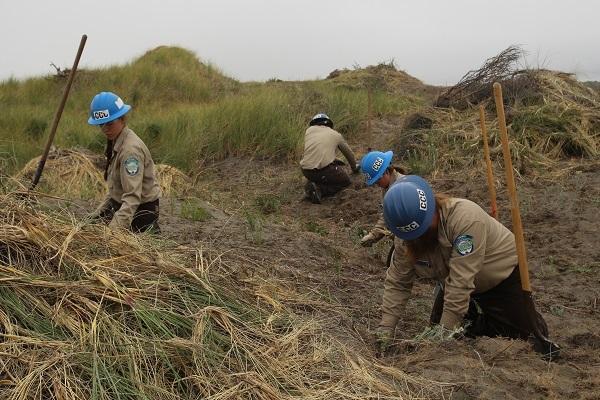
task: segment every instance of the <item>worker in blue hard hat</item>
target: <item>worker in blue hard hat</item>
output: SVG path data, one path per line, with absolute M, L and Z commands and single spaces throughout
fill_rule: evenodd
M 360 165 L 362 173 L 365 175 L 367 186 L 377 185 L 382 191 L 382 200 L 389 187 L 400 178 L 404 176 L 401 170 L 394 167 L 391 163 L 393 156 L 393 151 L 382 152 L 380 151 L 371 151 L 362 158 Z M 381 213 L 374 227 L 365 235 L 360 239 L 360 244 L 365 247 L 369 247 L 383 238 L 387 236 L 389 237 L 393 236 L 386 226 L 382 213 Z
M 395 250 L 386 276 L 383 296 L 382 317 L 379 327 L 380 338 L 392 338 L 402 316 L 414 282 L 417 277 L 433 279 L 439 283 L 437 294 L 431 316 L 431 322 L 436 329 L 427 331 L 452 337 L 458 331 L 468 336 L 500 336 L 525 339 L 530 338 L 535 323 L 547 337 L 547 326 L 541 315 L 534 310 L 534 315 L 527 314 L 518 268 L 517 254 L 514 234 L 472 201 L 435 194 L 429 184 L 421 177 L 410 175 L 399 179 L 389 189 L 384 198 L 384 217 L 386 225 L 396 237 Z M 533 339 L 534 349 L 543 352 L 543 347 Z
M 127 125 L 127 113 L 131 110 L 131 106 L 124 103 L 120 97 L 111 92 L 101 92 L 94 97 L 91 103 L 88 124 L 98 126 L 107 140 L 106 153 L 106 164 L 104 176 L 108 186 L 108 193 L 105 199 L 92 215 L 92 218 L 104 220 L 111 228 L 126 228 L 136 232 L 149 231 L 158 232 L 159 202 L 161 192 L 155 176 L 155 166 L 149 150 L 143 142 Z
M 343 189 L 351 184 L 350 178 L 344 169 L 344 162 L 336 158 L 337 150 L 340 150 L 347 160 L 353 173 L 359 173 L 359 168 L 356 163 L 354 154 L 341 134 L 333 129 L 334 124 L 327 114 L 319 113 L 312 118 L 304 137 L 304 152 L 300 164 L 303 174 L 308 180 L 305 186 L 306 198 L 317 204 L 321 202 L 322 197 L 331 196 Z

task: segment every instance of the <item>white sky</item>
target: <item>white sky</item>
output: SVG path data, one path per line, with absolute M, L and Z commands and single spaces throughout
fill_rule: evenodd
M 581 80 L 600 80 L 600 0 L 495 0 L 245 0 L 137 0 L 94 0 L 0 0 L 0 80 L 53 73 L 50 61 L 62 67 L 71 67 L 81 35 L 86 32 L 88 40 L 80 66 L 97 67 L 125 63 L 159 45 L 176 45 L 192 50 L 203 60 L 213 63 L 228 75 L 241 80 L 292 79 L 324 78 L 335 68 L 364 66 L 394 59 L 397 67 L 430 84 L 454 84 L 467 70 L 479 67 L 485 60 L 512 44 L 521 44 L 529 54 L 528 64 L 577 73 Z

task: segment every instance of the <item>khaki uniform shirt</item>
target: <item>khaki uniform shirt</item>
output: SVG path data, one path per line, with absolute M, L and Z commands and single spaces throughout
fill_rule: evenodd
M 126 126 L 114 142 L 112 159 L 108 167 L 107 183 L 108 187 L 108 195 L 104 203 L 111 199 L 123 204 L 114 215 L 109 227 L 129 228 L 135 212 L 140 204 L 154 201 L 160 197 L 160 187 L 155 176 L 155 166 L 149 150 L 140 138 Z
M 375 237 L 375 240 L 379 240 L 385 236 L 392 236 L 393 234 L 387 229 L 383 215 L 383 213 L 380 213 L 379 217 L 374 227 L 368 232 Z M 388 188 L 382 188 L 382 193 L 381 197 L 383 204 L 383 199 L 389 188 L 399 179 L 404 176 L 404 175 L 394 170 L 390 178 L 390 182 Z
M 465 199 L 451 198 L 441 208 L 440 219 L 438 227 L 438 244 L 435 249 L 411 266 L 403 252 L 403 242 L 395 237 L 396 247 L 391 265 L 387 272 L 384 289 L 381 328 L 393 330 L 410 296 L 414 280 L 418 277 L 435 279 L 444 283 L 444 305 L 440 324 L 449 329 L 453 329 L 459 326 L 468 309 L 471 292 L 481 293 L 491 289 L 507 278 L 518 263 L 514 235 L 504 226 L 486 213 L 483 209 L 473 202 Z
M 344 155 L 353 170 L 357 167 L 354 154 L 341 134 L 331 128 L 324 126 L 310 126 L 305 133 L 304 151 L 302 160 L 300 162 L 301 169 L 320 169 L 325 167 L 332 163 L 336 157 L 336 151 L 339 149 Z

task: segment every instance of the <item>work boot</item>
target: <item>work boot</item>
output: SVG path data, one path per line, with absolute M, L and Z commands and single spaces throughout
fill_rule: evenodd
M 528 339 L 533 345 L 534 351 L 542 355 L 542 359 L 549 361 L 556 361 L 560 357 L 560 353 L 561 349 L 557 344 L 552 342 L 545 338 L 532 337 Z
M 313 182 L 308 181 L 305 187 L 305 189 L 307 198 L 314 204 L 320 204 L 321 202 L 321 193 L 319 187 Z

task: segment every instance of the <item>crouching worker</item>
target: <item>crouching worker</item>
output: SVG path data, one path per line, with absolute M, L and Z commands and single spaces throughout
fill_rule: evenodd
M 366 178 L 366 185 L 371 186 L 375 184 L 382 189 L 382 200 L 391 185 L 404 175 L 393 167 L 391 163 L 393 156 L 393 151 L 382 152 L 378 151 L 371 151 L 362 158 L 360 166 L 362 171 Z M 383 214 L 380 214 L 375 226 L 364 236 L 360 239 L 360 244 L 365 247 L 370 247 L 386 236 L 392 236 L 391 232 L 386 228 Z
M 321 202 L 322 197 L 331 196 L 343 189 L 351 184 L 350 178 L 344 169 L 343 161 L 336 159 L 336 150 L 340 150 L 347 160 L 353 172 L 358 173 L 359 169 L 356 163 L 354 154 L 341 134 L 334 130 L 332 120 L 325 114 L 317 114 L 312 119 L 305 133 L 304 150 L 303 157 L 300 162 L 303 174 L 308 180 L 305 186 L 306 198 L 317 204 Z
M 475 203 L 465 199 L 434 195 L 429 184 L 418 176 L 410 175 L 401 178 L 389 189 L 384 198 L 384 217 L 386 225 L 396 237 L 396 248 L 385 281 L 382 310 L 382 317 L 378 331 L 380 340 L 393 337 L 396 326 L 402 316 L 405 305 L 410 296 L 414 280 L 418 277 L 431 278 L 439 283 L 430 321 L 435 327 L 425 332 L 435 332 L 435 337 L 449 338 L 461 328 L 467 337 L 484 336 L 529 339 L 535 329 L 547 337 L 547 326 L 541 315 L 531 306 L 528 310 L 520 279 L 514 235 L 504 226 L 489 215 Z M 532 341 L 536 351 L 545 352 L 544 347 L 537 338 Z M 401 251 L 402 245 L 404 240 L 405 254 Z
M 126 114 L 130 111 L 131 106 L 124 103 L 116 94 L 109 92 L 101 92 L 92 99 L 88 124 L 98 126 L 107 139 L 106 156 L 106 165 L 104 177 L 108 185 L 108 195 L 104 201 L 91 216 L 94 219 L 99 219 L 109 224 L 110 228 L 121 228 L 130 229 L 134 232 L 148 231 L 159 232 L 158 224 L 160 188 L 155 177 L 155 169 L 153 160 L 148 149 L 141 139 L 128 127 Z

